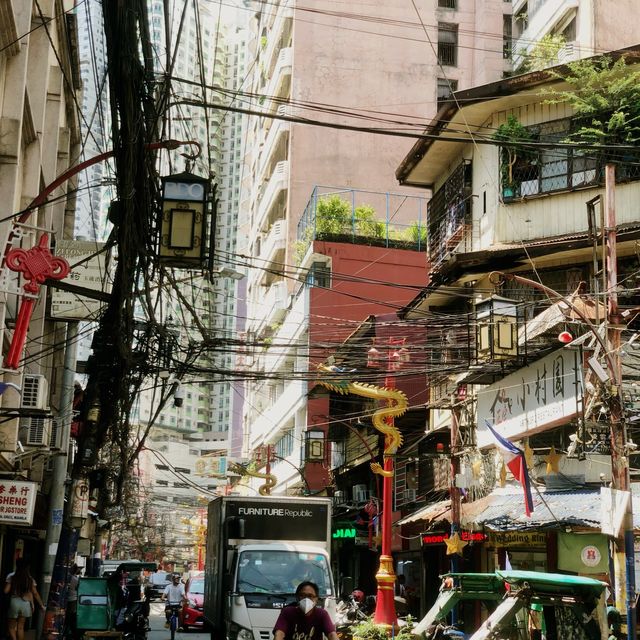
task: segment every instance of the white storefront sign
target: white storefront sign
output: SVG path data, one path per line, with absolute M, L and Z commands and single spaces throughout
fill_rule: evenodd
M 486 427 L 487 420 L 502 435 L 508 439 L 518 439 L 568 421 L 577 415 L 578 402 L 582 397 L 583 383 L 578 351 L 570 349 L 561 349 L 479 391 L 477 406 L 477 446 L 481 448 L 495 445 L 495 441 Z
M 4 479 L 0 481 L 0 523 L 5 523 L 17 525 L 32 525 L 33 521 L 36 497 L 37 493 L 37 483 L 31 482 L 16 481 Z
M 57 241 L 56 246 L 56 255 L 65 258 L 73 268 L 63 282 L 93 290 L 106 292 L 110 291 L 106 270 L 106 258 L 103 249 L 104 243 L 85 241 Z M 51 317 L 72 320 L 88 320 L 96 318 L 105 302 L 58 289 L 52 287 L 51 300 Z

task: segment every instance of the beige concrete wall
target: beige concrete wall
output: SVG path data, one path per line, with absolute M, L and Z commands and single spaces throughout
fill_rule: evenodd
M 411 3 L 401 0 L 374 3 L 366 0 L 355 0 L 348 5 L 348 13 L 362 18 L 337 17 L 296 10 L 294 19 L 292 100 L 337 105 L 353 113 L 387 112 L 386 118 L 397 118 L 420 125 L 415 131 L 421 130 L 436 113 L 436 79 L 442 76 L 457 81 L 460 89 L 500 78 L 504 65 L 502 53 L 502 13 L 511 9 L 501 0 L 481 0 L 457 3 L 461 10 L 437 9 L 437 0 L 420 3 L 420 18 L 416 14 Z M 416 193 L 415 189 L 399 188 L 394 175 L 395 170 L 415 140 L 300 125 L 293 125 L 290 145 L 289 238 L 293 241 L 298 218 L 304 209 L 314 185 L 345 186 L 359 189 Z M 459 24 L 458 66 L 441 68 L 437 63 L 437 25 L 439 21 Z M 359 126 L 391 127 L 392 125 L 349 117 L 338 117 L 325 114 L 311 114 L 307 111 L 299 115 Z M 336 7 L 332 2 L 319 2 L 317 9 L 330 11 Z

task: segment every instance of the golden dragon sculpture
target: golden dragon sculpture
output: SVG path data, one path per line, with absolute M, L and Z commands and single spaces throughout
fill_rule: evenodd
M 275 475 L 270 473 L 263 473 L 250 469 L 246 466 L 235 463 L 229 463 L 229 470 L 240 475 L 266 479 L 265 480 L 265 484 L 261 485 L 258 489 L 259 495 L 270 495 L 271 491 L 277 484 L 277 479 Z
M 406 412 L 408 405 L 407 397 L 401 390 L 352 381 L 340 376 L 345 372 L 337 367 L 319 365 L 317 369 L 332 375 L 318 380 L 318 383 L 327 388 L 343 395 L 352 394 L 378 400 L 385 400 L 387 404 L 375 411 L 372 417 L 372 425 L 385 436 L 384 457 L 394 455 L 402 444 L 402 434 L 394 425 L 394 418 L 402 415 Z M 393 476 L 393 471 L 385 471 L 379 463 L 371 463 L 371 468 L 374 473 L 387 477 Z

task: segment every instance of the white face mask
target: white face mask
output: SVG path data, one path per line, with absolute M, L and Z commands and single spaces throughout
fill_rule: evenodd
M 313 600 L 309 598 L 302 598 L 298 603 L 298 605 L 301 609 L 305 615 L 311 611 L 315 606 L 315 604 Z

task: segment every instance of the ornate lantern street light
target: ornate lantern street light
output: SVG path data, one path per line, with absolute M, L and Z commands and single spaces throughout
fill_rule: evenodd
M 209 193 L 209 180 L 188 172 L 163 177 L 162 214 L 159 254 L 160 261 L 166 265 L 187 269 L 198 269 L 211 262 L 208 249 L 213 243 L 214 236 L 215 216 L 211 215 L 208 225 L 207 204 Z

